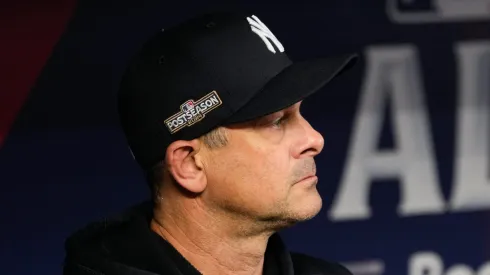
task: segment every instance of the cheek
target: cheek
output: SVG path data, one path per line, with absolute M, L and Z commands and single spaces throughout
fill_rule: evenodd
M 255 171 L 257 171 L 257 176 L 260 176 L 264 184 L 273 187 L 278 187 L 286 185 L 283 181 L 287 179 L 290 172 L 289 165 L 289 160 L 287 156 L 283 155 L 277 150 L 268 154 L 256 159 L 254 162 L 255 167 Z
M 251 200 L 258 206 L 274 202 L 287 195 L 291 180 L 289 162 L 289 158 L 285 153 L 278 150 L 271 150 L 269 154 L 249 148 L 249 150 L 244 150 L 236 151 L 232 154 L 222 155 L 218 158 L 214 158 L 209 179 L 209 187 L 210 195 L 217 199 L 228 200 L 232 200 L 236 203 L 245 203 L 250 204 Z
M 233 185 L 239 193 L 238 196 L 242 196 L 244 200 L 252 201 L 258 205 L 264 206 L 280 200 L 286 196 L 289 189 L 290 173 L 288 157 L 283 154 L 278 150 L 271 150 L 271 153 L 254 152 L 254 154 L 250 154 L 246 157 L 242 157 L 236 161 L 238 167 L 230 169 L 235 169 L 235 172 L 230 172 L 236 177 Z

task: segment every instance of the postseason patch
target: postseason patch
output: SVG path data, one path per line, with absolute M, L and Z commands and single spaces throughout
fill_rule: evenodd
M 180 106 L 180 111 L 172 116 L 165 120 L 165 124 L 169 130 L 172 134 L 178 131 L 187 126 L 190 126 L 203 119 L 207 113 L 214 109 L 222 104 L 222 102 L 216 91 L 213 91 L 200 99 L 196 101 L 192 100 L 188 100 Z

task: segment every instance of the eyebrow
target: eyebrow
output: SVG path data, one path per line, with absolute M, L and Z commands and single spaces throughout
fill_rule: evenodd
M 294 104 L 292 105 L 275 112 L 259 117 L 253 120 L 254 125 L 255 124 L 265 120 L 269 120 L 278 116 L 282 116 L 289 115 L 293 114 L 297 109 L 299 111 L 301 102 L 299 105 Z
M 298 111 L 300 110 L 301 104 L 302 103 L 298 104 L 297 103 L 295 104 L 294 104 L 283 109 L 277 112 L 293 113 L 291 112 L 293 112 L 297 110 Z

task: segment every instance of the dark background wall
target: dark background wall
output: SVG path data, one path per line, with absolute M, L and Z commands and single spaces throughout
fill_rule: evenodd
M 215 10 L 246 9 L 254 12 L 278 37 L 291 57 L 296 60 L 356 50 L 362 57 L 360 64 L 353 72 L 306 101 L 304 107 L 305 117 L 325 136 L 325 150 L 318 159 L 319 188 L 324 198 L 324 208 L 316 218 L 282 233 L 291 248 L 324 258 L 344 262 L 358 274 L 424 274 L 414 268 L 413 260 L 441 259 L 425 265 L 428 270 L 442 269 L 432 274 L 448 274 L 450 267 L 465 265 L 474 274 L 488 274 L 490 267 L 490 144 L 489 98 L 490 94 L 490 1 L 432 0 L 335 1 L 279 2 L 249 1 L 129 1 L 60 0 L 23 1 L 1 3 L 0 14 L 0 165 L 1 274 L 60 274 L 64 254 L 63 241 L 70 233 L 89 222 L 117 212 L 146 198 L 148 194 L 140 171 L 132 159 L 117 121 L 114 96 L 124 66 L 130 56 L 144 40 L 154 32 L 201 12 Z M 461 114 L 468 114 L 462 124 L 458 124 Z M 373 99 L 363 106 L 363 97 Z M 394 158 L 383 159 L 383 151 Z M 369 148 L 370 136 L 375 145 Z

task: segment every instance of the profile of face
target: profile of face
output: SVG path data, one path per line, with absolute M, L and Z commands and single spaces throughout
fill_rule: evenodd
M 275 225 L 280 227 L 291 225 L 299 221 L 307 220 L 315 216 L 321 209 L 322 201 L 316 187 L 317 181 L 314 157 L 321 152 L 324 144 L 323 138 L 302 116 L 300 112 L 301 101 L 290 107 L 280 111 L 255 120 L 226 127 L 228 144 L 220 148 L 205 150 L 202 154 L 202 159 L 206 181 L 206 186 L 201 195 L 202 202 L 208 207 L 234 215 Z

